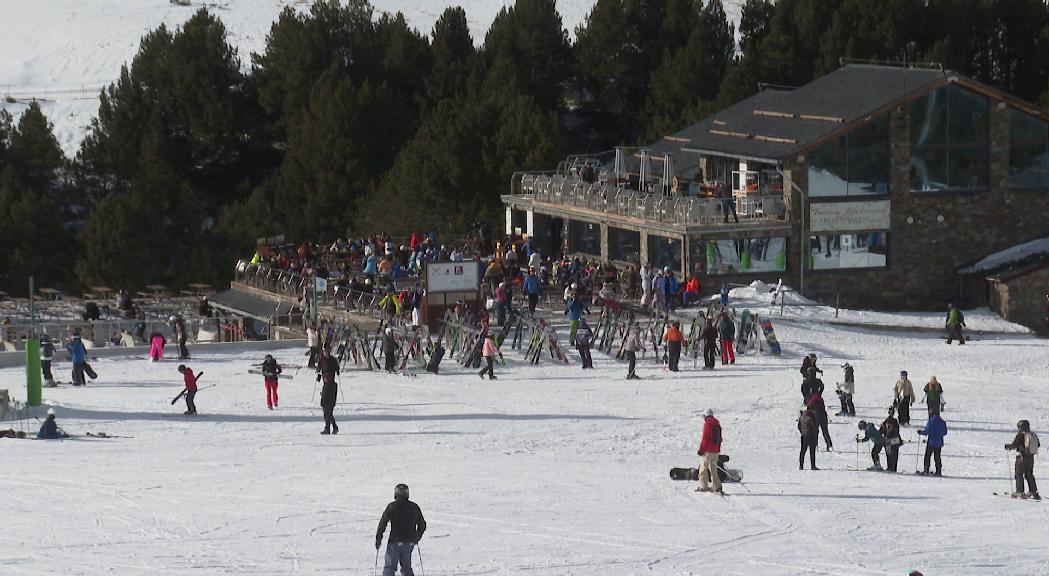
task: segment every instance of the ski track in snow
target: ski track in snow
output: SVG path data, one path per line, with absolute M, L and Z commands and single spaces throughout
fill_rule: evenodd
M 173 362 L 150 363 L 132 357 L 98 360 L 99 380 L 84 388 L 45 389 L 45 403 L 56 407 L 61 425 L 72 433 L 105 432 L 134 439 L 75 438 L 56 442 L 3 440 L 6 529 L 0 541 L 0 573 L 38 574 L 63 565 L 65 574 L 206 574 L 371 573 L 375 525 L 395 483 L 408 483 L 431 524 L 422 544 L 426 574 L 669 574 L 852 575 L 899 574 L 918 567 L 931 574 L 1045 574 L 1049 566 L 1049 522 L 1041 504 L 992 497 L 1007 488 L 1012 457 L 1000 448 L 1012 438 L 1016 418 L 1027 417 L 1038 431 L 1049 431 L 1046 341 L 1020 334 L 981 337 L 964 347 L 946 346 L 940 336 L 924 332 L 891 333 L 825 324 L 820 310 L 800 308 L 782 319 L 772 315 L 784 356 L 739 356 L 734 367 L 694 371 L 689 357 L 678 374 L 663 372 L 650 351 L 639 364 L 640 381 L 624 382 L 625 365 L 597 352 L 593 372 L 573 366 L 524 365 L 518 352 L 503 350 L 508 363 L 492 383 L 446 359 L 439 378 L 424 373 L 412 380 L 348 368 L 341 377 L 345 401 L 337 407 L 340 435 L 323 437 L 310 377 L 281 383 L 279 410 L 265 410 L 262 382 L 245 372 L 259 354 L 201 355 L 187 364 L 207 365 L 207 389 L 198 394 L 199 418 L 183 417 L 169 402 L 182 384 Z M 830 412 L 837 411 L 833 389 L 846 359 L 857 368 L 857 409 L 862 419 L 883 419 L 899 369 L 908 369 L 917 390 L 933 373 L 944 383 L 949 433 L 944 451 L 945 478 L 913 477 L 917 445 L 914 426 L 905 428 L 898 475 L 844 470 L 869 463 L 869 445 L 854 446 L 855 420 L 832 416 L 830 428 L 838 452 L 818 452 L 819 472 L 797 471 L 800 360 L 810 350 L 819 354 Z M 745 484 L 725 484 L 728 497 L 693 492 L 696 483 L 668 480 L 669 467 L 696 466 L 701 412 L 710 405 L 726 429 L 724 449 L 745 475 Z M 0 385 L 22 397 L 21 370 L 0 370 Z M 1011 326 L 975 313 L 969 325 L 1010 332 Z M 897 316 L 920 327 L 940 314 Z M 274 354 L 289 364 L 301 359 L 297 349 Z M 911 411 L 916 426 L 926 411 L 918 402 Z

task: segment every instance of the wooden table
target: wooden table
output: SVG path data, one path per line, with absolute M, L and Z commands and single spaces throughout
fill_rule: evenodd
M 196 290 L 199 295 L 205 295 L 214 292 L 214 289 L 211 285 L 202 283 L 192 283 L 188 285 L 188 286 Z
M 37 291 L 44 295 L 45 299 L 49 299 L 55 301 L 59 300 L 62 296 L 62 291 L 57 289 L 49 288 L 41 288 Z
M 111 288 L 104 286 L 90 286 L 91 293 L 99 299 L 105 300 L 109 299 L 111 294 L 114 292 Z

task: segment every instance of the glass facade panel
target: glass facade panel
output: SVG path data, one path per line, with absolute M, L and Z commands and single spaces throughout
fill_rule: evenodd
M 786 271 L 786 237 L 764 237 L 748 239 L 729 239 L 711 240 L 706 243 L 706 274 L 717 275 L 747 273 L 778 272 Z
M 1009 137 L 1010 141 L 1009 156 L 1010 163 L 1008 181 L 1009 187 L 1049 188 L 1049 124 L 1038 118 L 1014 109 L 1010 109 L 1010 126 Z
M 586 222 L 576 221 L 572 220 L 569 225 L 569 243 L 571 251 L 596 256 L 601 256 L 601 236 L 600 225 Z
M 640 233 L 635 231 L 626 230 L 613 227 L 608 227 L 609 259 L 635 263 L 640 263 Z
M 669 267 L 677 273 L 680 273 L 682 260 L 682 245 L 681 240 L 649 234 L 648 237 L 648 258 L 650 263 L 655 267 L 660 268 Z
M 846 134 L 827 142 L 809 154 L 808 183 L 810 197 L 822 197 L 868 195 L 887 195 L 890 166 L 890 151 L 888 117 L 883 115 Z
M 988 101 L 986 97 L 951 83 L 909 103 L 911 156 L 910 187 L 914 192 L 927 191 L 978 189 L 987 189 L 989 164 L 988 135 Z
M 887 254 L 887 234 L 882 231 L 850 234 L 811 235 L 810 242 L 809 268 L 816 270 L 885 267 Z

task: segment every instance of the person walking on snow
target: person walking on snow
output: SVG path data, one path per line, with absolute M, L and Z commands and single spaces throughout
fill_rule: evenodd
M 398 349 L 396 341 L 391 327 L 385 327 L 384 334 L 382 340 L 382 350 L 385 357 L 385 364 L 384 368 L 386 373 L 392 373 L 396 372 L 396 364 Z
M 320 351 L 320 338 L 317 323 L 313 321 L 306 330 L 307 337 L 308 353 L 309 356 L 307 368 L 315 368 Z
M 932 376 L 924 388 L 925 399 L 928 415 L 931 416 L 935 414 L 939 414 L 945 405 L 942 385 L 938 381 L 936 376 Z
M 828 416 L 824 400 L 823 399 L 821 393 L 812 393 L 806 403 L 807 407 L 816 415 L 818 426 L 822 432 L 823 437 L 828 451 L 832 451 L 833 447 L 828 428 Z
M 703 341 L 704 369 L 711 370 L 715 369 L 717 340 L 718 334 L 711 318 L 707 318 L 700 333 L 700 337 Z
M 323 381 L 320 403 L 324 416 L 325 427 L 321 433 L 322 435 L 337 434 L 339 429 L 334 418 L 334 410 L 338 393 L 338 386 L 336 378 L 340 371 L 339 364 L 327 348 L 323 348 L 317 366 L 317 382 Z
M 178 372 L 182 374 L 184 379 L 185 393 L 185 400 L 187 409 L 184 414 L 187 415 L 194 415 L 198 413 L 195 405 L 195 395 L 197 391 L 197 384 L 200 374 L 194 375 L 193 370 L 183 364 L 178 367 Z
M 534 268 L 530 267 L 527 274 L 524 279 L 523 284 L 523 291 L 527 298 L 527 303 L 530 317 L 534 317 L 536 307 L 539 299 L 540 291 L 540 280 L 538 275 L 538 271 Z
M 490 380 L 497 379 L 494 373 L 494 358 L 498 351 L 491 332 L 486 332 L 482 334 L 483 341 L 482 354 L 486 363 L 479 373 L 479 375 L 483 380 L 486 373 L 488 374 Z
M 623 344 L 624 355 L 628 361 L 628 372 L 626 378 L 628 380 L 635 380 L 641 378 L 635 373 L 636 363 L 636 353 L 642 346 L 639 335 L 638 328 L 634 327 L 629 331 Z
M 387 505 L 380 519 L 376 536 L 376 550 L 380 550 L 387 523 L 391 529 L 387 545 L 383 572 L 383 576 L 394 576 L 399 564 L 402 576 L 415 576 L 411 564 L 413 551 L 426 530 L 427 525 L 420 508 L 416 503 L 409 500 L 409 487 L 404 484 L 397 484 L 394 493 L 394 501 Z
M 278 405 L 278 395 L 277 393 L 279 376 L 282 372 L 282 368 L 277 362 L 272 355 L 267 354 L 261 367 L 264 378 L 266 393 L 267 406 L 271 410 Z
M 722 440 L 722 429 L 718 420 L 714 417 L 712 409 L 707 408 L 703 414 L 704 420 L 701 442 L 698 453 L 703 459 L 699 469 L 700 485 L 695 491 L 702 492 L 710 491 L 708 484 L 708 479 L 713 482 L 713 491 L 723 495 L 721 482 L 717 469 Z
M 924 469 L 921 475 L 929 475 L 931 459 L 935 458 L 936 469 L 935 476 L 942 476 L 941 450 L 944 445 L 944 438 L 948 432 L 947 424 L 938 413 L 931 413 L 924 429 L 916 431 L 918 434 L 926 437 L 926 447 L 924 459 Z
M 954 339 L 958 340 L 960 345 L 964 345 L 966 342 L 961 330 L 965 325 L 964 316 L 961 311 L 952 303 L 948 303 L 948 313 L 945 324 L 948 331 L 947 344 L 950 345 Z
M 727 312 L 723 312 L 719 327 L 719 334 L 721 339 L 722 349 L 722 365 L 735 364 L 734 350 L 735 324 Z
M 816 449 L 818 442 L 818 416 L 809 408 L 801 408 L 797 425 L 800 435 L 801 448 L 799 455 L 799 470 L 804 470 L 805 453 L 808 451 L 810 460 L 810 470 L 819 470 L 816 465 Z
M 864 435 L 856 437 L 856 442 L 871 442 L 873 446 L 870 454 L 873 463 L 872 470 L 881 470 L 880 455 L 882 449 L 886 443 L 886 439 L 874 424 L 861 420 L 858 424 L 858 428 Z
M 181 316 L 171 316 L 169 319 L 175 334 L 176 340 L 179 347 L 179 354 L 178 359 L 181 360 L 189 359 L 190 357 L 186 344 L 187 338 L 187 333 L 184 320 Z
M 841 366 L 844 371 L 844 382 L 837 384 L 836 390 L 841 402 L 841 412 L 837 413 L 838 416 L 856 416 L 853 400 L 853 396 L 855 388 L 854 377 L 854 369 L 850 364 L 845 363 Z
M 583 322 L 576 334 L 576 348 L 580 356 L 582 363 L 582 369 L 593 369 L 593 362 L 590 349 L 593 336 L 593 332 L 584 319 Z
M 1013 441 L 1005 446 L 1005 450 L 1016 450 L 1017 454 L 1014 466 L 1014 474 L 1016 486 L 1016 490 L 1011 496 L 1015 498 L 1032 498 L 1036 500 L 1041 500 L 1034 475 L 1034 458 L 1040 446 L 1038 436 L 1032 431 L 1028 420 L 1020 420 L 1017 424 L 1018 432 Z M 1024 493 L 1024 483 L 1025 479 L 1030 493 Z
M 566 312 L 569 319 L 569 344 L 574 346 L 576 343 L 576 333 L 583 318 L 585 307 L 584 297 L 574 292 L 569 296 L 566 307 Z
M 40 337 L 40 358 L 42 374 L 44 379 L 44 387 L 52 388 L 57 387 L 52 373 L 51 366 L 55 350 L 54 346 L 49 336 L 45 334 Z
M 79 334 L 74 334 L 71 341 L 66 347 L 70 354 L 72 365 L 72 382 L 73 386 L 86 386 L 85 376 L 87 361 L 87 352 Z
M 674 320 L 667 329 L 666 334 L 662 337 L 667 343 L 669 370 L 673 372 L 678 372 L 682 345 L 685 339 L 680 329 L 680 323 Z
M 907 371 L 901 371 L 900 376 L 894 387 L 894 405 L 898 411 L 899 417 L 899 422 L 901 426 L 908 426 L 910 422 L 909 409 L 915 400 L 915 396 L 912 384 L 909 380 Z

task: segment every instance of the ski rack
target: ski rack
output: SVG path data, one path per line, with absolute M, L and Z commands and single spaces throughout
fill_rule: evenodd
M 528 334 L 524 355 L 530 364 L 538 364 L 545 346 L 550 356 L 556 362 L 566 365 L 570 363 L 560 343 L 554 328 L 543 319 L 533 319 L 516 315 L 516 322 L 519 327 L 513 341 L 515 349 L 521 349 L 526 339 L 523 334 Z

